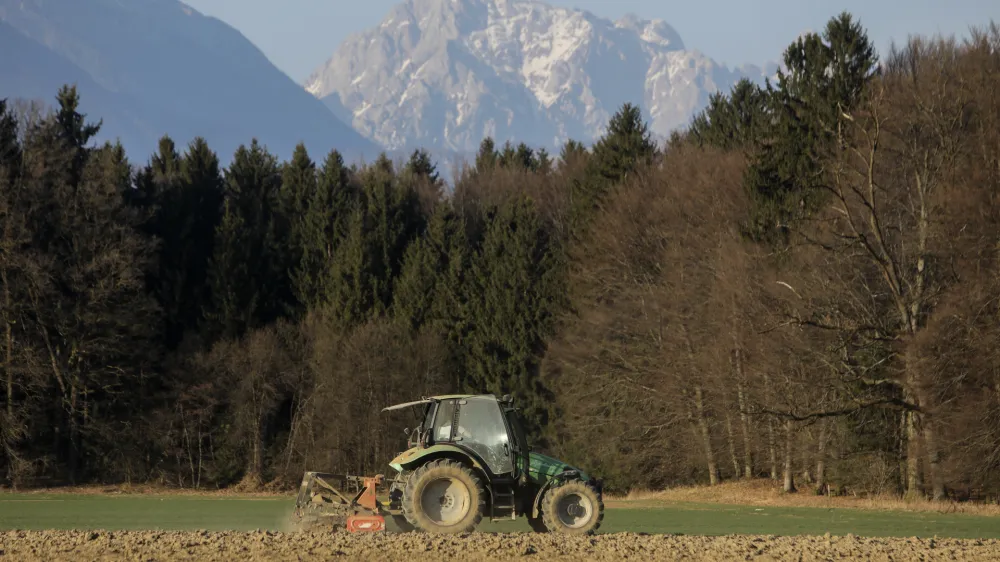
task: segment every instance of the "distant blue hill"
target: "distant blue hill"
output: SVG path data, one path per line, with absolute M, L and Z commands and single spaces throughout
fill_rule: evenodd
M 100 140 L 120 139 L 134 163 L 143 163 L 156 150 L 157 140 L 168 133 L 181 148 L 197 136 L 204 136 L 223 162 L 228 162 L 239 144 L 248 144 L 255 137 L 283 160 L 289 157 L 296 144 L 304 142 L 315 160 L 320 160 L 333 148 L 340 150 L 348 161 L 374 160 L 382 149 L 359 134 L 277 68 L 238 31 L 175 0 L 0 0 L 0 98 L 38 100 L 53 106 L 59 86 L 75 83 L 81 96 L 81 109 L 91 121 L 104 120 Z

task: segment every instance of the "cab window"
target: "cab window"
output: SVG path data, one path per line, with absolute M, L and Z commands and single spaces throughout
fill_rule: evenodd
M 438 404 L 437 411 L 434 420 L 434 425 L 433 440 L 436 442 L 446 442 L 451 441 L 452 427 L 455 409 L 455 399 L 443 400 Z
M 469 448 L 483 459 L 495 475 L 513 472 L 513 466 L 506 425 L 498 403 L 492 396 L 469 397 L 460 404 L 460 422 L 455 437 L 459 444 Z

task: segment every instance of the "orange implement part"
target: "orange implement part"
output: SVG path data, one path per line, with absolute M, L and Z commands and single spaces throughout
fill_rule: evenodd
M 364 487 L 360 494 L 354 500 L 356 504 L 372 512 L 378 513 L 378 505 L 376 497 L 376 486 L 382 482 L 382 475 L 372 477 L 363 477 Z
M 385 530 L 385 522 L 383 517 L 378 515 L 372 516 L 364 516 L 355 515 L 347 517 L 346 527 L 349 532 L 376 532 Z

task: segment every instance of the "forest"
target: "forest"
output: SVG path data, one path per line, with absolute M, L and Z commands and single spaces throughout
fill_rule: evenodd
M 789 492 L 877 494 L 963 499 L 1000 497 L 1000 26 L 991 23 L 962 37 L 912 37 L 879 56 L 861 23 L 845 12 L 787 46 L 777 79 L 762 86 L 746 81 L 713 96 L 707 107 L 664 143 L 654 140 L 636 104 L 623 104 L 593 146 L 570 140 L 557 156 L 524 145 L 483 140 L 478 156 L 446 181 L 422 149 L 400 162 L 347 163 L 338 152 L 311 156 L 302 145 L 284 162 L 251 138 L 225 167 L 202 138 L 181 147 L 165 136 L 152 156 L 126 154 L 120 145 L 93 143 L 101 119 L 80 114 L 76 87 L 61 88 L 51 108 L 17 99 L 0 102 L 0 308 L 3 326 L 0 426 L 0 485 L 17 488 L 88 483 L 151 483 L 184 488 L 284 489 L 296 485 L 304 470 L 376 474 L 405 446 L 404 427 L 416 425 L 406 412 L 382 414 L 382 407 L 429 395 L 456 392 L 512 394 L 529 422 L 532 445 L 604 477 L 609 492 L 757 478 L 775 479 Z

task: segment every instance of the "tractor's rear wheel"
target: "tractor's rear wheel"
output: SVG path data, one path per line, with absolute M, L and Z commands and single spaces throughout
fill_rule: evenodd
M 593 534 L 600 527 L 604 513 L 604 506 L 601 494 L 589 483 L 579 480 L 572 480 L 546 490 L 541 503 L 541 511 L 544 524 L 548 531 L 574 535 L 582 535 Z
M 439 533 L 461 533 L 473 531 L 482 518 L 483 506 L 485 502 L 485 492 L 481 481 L 472 470 L 456 461 L 447 458 L 431 461 L 417 469 L 407 480 L 402 499 L 403 513 L 407 521 L 415 527 L 426 532 Z

